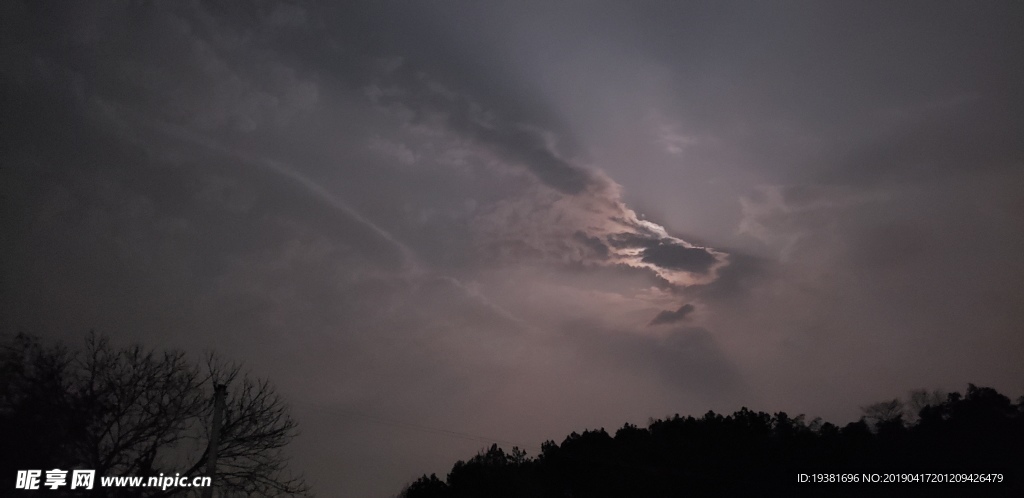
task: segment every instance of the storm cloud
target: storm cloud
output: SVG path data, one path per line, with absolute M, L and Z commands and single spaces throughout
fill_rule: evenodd
M 643 249 L 641 260 L 656 266 L 670 269 L 701 273 L 705 272 L 717 261 L 714 255 L 703 248 L 689 247 L 671 243 L 657 243 L 659 244 Z
M 667 310 L 661 312 L 653 318 L 649 325 L 655 325 L 672 324 L 683 320 L 696 309 L 692 304 L 684 304 L 675 311 Z

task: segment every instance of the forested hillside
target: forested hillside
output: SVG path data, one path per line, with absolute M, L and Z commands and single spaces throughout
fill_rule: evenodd
M 727 416 L 710 412 L 701 417 L 677 416 L 651 422 L 647 428 L 627 424 L 611 434 L 602 429 L 569 434 L 561 443 L 544 442 L 541 453 L 533 459 L 517 448 L 508 453 L 496 445 L 469 460 L 456 462 L 446 479 L 425 475 L 402 491 L 405 498 L 493 496 L 498 497 L 585 497 L 721 495 L 763 496 L 767 492 L 789 492 L 846 496 L 903 494 L 909 491 L 931 495 L 988 496 L 1022 496 L 1024 471 L 1024 397 L 1016 403 L 993 389 L 970 385 L 965 395 L 956 392 L 925 406 L 915 406 L 928 398 L 926 394 L 906 402 L 894 400 L 865 407 L 865 417 L 842 427 L 816 419 L 808 422 L 803 416 L 792 417 L 783 412 L 771 414 L 743 409 Z M 846 483 L 814 483 L 823 480 L 850 480 Z M 940 480 L 968 482 L 923 482 Z

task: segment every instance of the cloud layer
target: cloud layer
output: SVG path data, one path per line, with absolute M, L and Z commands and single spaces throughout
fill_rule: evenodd
M 291 451 L 321 495 L 389 496 L 423 472 L 440 472 L 494 438 L 536 449 L 541 441 L 581 429 L 644 422 L 650 417 L 752 407 L 851 421 L 861 406 L 920 387 L 957 390 L 969 381 L 1011 392 L 1020 385 L 1024 283 L 1024 176 L 1020 12 L 1016 2 L 930 9 L 888 4 L 789 6 L 601 3 L 412 5 L 385 3 L 327 5 L 254 1 L 241 4 L 67 5 L 51 10 L 27 1 L 2 4 L 0 154 L 0 328 L 75 341 L 89 328 L 156 346 L 216 350 L 273 379 L 288 399 L 304 432 Z

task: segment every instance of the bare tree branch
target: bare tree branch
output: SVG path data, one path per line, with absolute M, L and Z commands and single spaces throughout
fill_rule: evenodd
M 223 362 L 211 353 L 205 359 L 204 369 L 193 363 L 180 351 L 159 352 L 136 346 L 116 348 L 105 338 L 89 334 L 82 352 L 72 353 L 59 346 L 46 349 L 35 339 L 20 335 L 0 350 L 0 373 L 13 380 L 0 388 L 0 413 L 14 420 L 37 407 L 24 400 L 48 399 L 49 418 L 66 421 L 61 443 L 47 448 L 46 469 L 57 466 L 95 469 L 99 476 L 152 476 L 161 475 L 201 476 L 209 454 L 210 429 L 213 412 L 212 396 L 214 383 L 228 385 L 226 408 L 219 436 L 217 474 L 214 481 L 219 493 L 249 496 L 307 495 L 310 490 L 301 476 L 289 475 L 283 449 L 296 434 L 296 425 L 284 403 L 267 380 L 251 378 L 238 364 Z M 164 490 L 132 489 L 132 496 L 156 497 L 185 495 L 184 487 Z

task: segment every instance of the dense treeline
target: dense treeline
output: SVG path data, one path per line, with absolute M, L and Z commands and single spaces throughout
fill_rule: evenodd
M 773 415 L 744 409 L 726 416 L 710 412 L 700 418 L 676 416 L 651 422 L 647 429 L 627 424 L 611 435 L 603 429 L 570 434 L 561 444 L 547 441 L 536 459 L 515 448 L 509 454 L 496 445 L 467 461 L 458 461 L 444 481 L 434 475 L 421 477 L 401 492 L 404 498 L 468 497 L 661 497 L 691 495 L 758 496 L 802 492 L 823 496 L 895 495 L 913 491 L 929 495 L 984 496 L 1024 496 L 1024 397 L 1016 403 L 993 389 L 970 385 L 965 395 L 954 393 L 944 396 L 917 391 L 907 402 L 894 400 L 869 406 L 860 420 L 841 427 L 816 419 L 810 422 L 781 412 Z M 818 484 L 796 482 L 799 473 L 855 473 L 858 480 L 865 474 L 879 474 L 883 480 L 894 474 L 933 473 L 984 474 L 958 477 L 989 479 L 989 474 L 1002 473 L 1002 483 L 922 483 L 900 484 L 876 483 Z

